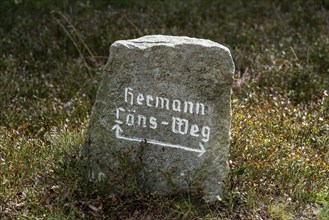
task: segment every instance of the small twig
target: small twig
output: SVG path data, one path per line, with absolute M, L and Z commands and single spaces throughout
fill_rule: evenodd
M 129 19 L 127 15 L 124 16 L 124 17 L 133 28 L 137 31 L 140 36 L 143 36 L 144 35 L 142 31 L 136 26 L 138 25 L 136 25 Z
M 59 11 L 54 10 L 50 12 L 53 16 L 53 17 L 56 22 L 61 28 L 69 38 L 78 52 L 84 64 L 84 65 L 88 71 L 88 73 L 93 79 L 93 77 L 90 73 L 91 68 L 89 64 L 87 62 L 86 58 L 83 53 L 82 48 L 86 49 L 86 50 L 89 55 L 90 60 L 95 64 L 97 63 L 96 57 L 91 49 L 74 26 L 69 20 L 63 13 Z M 73 33 L 66 27 L 60 19 L 60 18 L 64 19 L 64 22 L 68 24 L 68 27 L 72 28 Z M 57 13 L 60 17 L 59 19 L 55 16 Z M 79 39 L 76 40 L 74 39 L 74 35 Z M 79 46 L 79 41 L 82 45 L 83 46 Z
M 82 43 L 91 57 L 92 57 L 94 62 L 96 62 L 94 53 L 93 52 L 88 45 L 84 40 L 81 35 L 77 30 L 75 27 L 62 12 L 58 11 L 53 11 L 59 14 L 70 26 L 78 38 Z
M 307 66 L 309 64 L 310 56 L 310 49 L 308 45 L 307 47 Z
M 55 19 L 56 21 L 67 35 L 70 39 L 74 45 L 75 47 L 78 51 L 84 63 L 87 68 L 87 69 L 91 69 L 90 68 L 85 59 L 82 52 L 79 47 L 77 43 L 75 42 L 77 41 L 74 41 L 73 37 L 69 32 L 59 20 Z
M 292 46 L 290 46 L 290 48 L 292 52 L 296 59 L 297 60 L 299 60 Z

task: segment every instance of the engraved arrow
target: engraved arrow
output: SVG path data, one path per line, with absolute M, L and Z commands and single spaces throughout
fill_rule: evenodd
M 176 144 L 167 143 L 165 142 L 161 142 L 156 140 L 150 139 L 146 139 L 147 140 L 147 144 L 148 143 L 165 147 L 169 147 L 173 148 L 180 149 L 188 151 L 195 152 L 199 153 L 198 157 L 202 156 L 206 151 L 202 143 L 199 143 L 200 149 L 196 149 Z M 123 131 L 119 124 L 115 124 L 112 128 L 112 130 L 115 130 L 115 134 L 118 139 L 121 139 L 131 141 L 140 142 L 145 140 L 145 139 L 136 137 L 126 137 L 122 135 Z

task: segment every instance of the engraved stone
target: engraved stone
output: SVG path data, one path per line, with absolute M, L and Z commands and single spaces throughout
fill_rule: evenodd
M 234 65 L 230 52 L 227 48 L 213 41 L 193 38 L 157 35 L 151 35 L 132 40 L 122 40 L 114 42 L 110 49 L 110 57 L 106 66 L 106 75 L 98 91 L 97 96 L 90 119 L 87 135 L 89 178 L 107 192 L 128 193 L 137 189 L 156 193 L 167 194 L 185 192 L 196 192 L 204 196 L 207 200 L 214 201 L 222 194 L 221 182 L 227 177 L 229 169 L 228 165 L 229 153 L 229 134 L 231 119 L 231 109 L 230 102 L 233 79 Z

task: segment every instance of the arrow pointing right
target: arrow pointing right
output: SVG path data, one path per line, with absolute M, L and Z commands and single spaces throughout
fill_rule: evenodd
M 199 143 L 200 149 L 201 147 L 200 154 L 197 156 L 199 157 L 203 155 L 206 151 L 203 145 L 201 144 L 203 143 Z

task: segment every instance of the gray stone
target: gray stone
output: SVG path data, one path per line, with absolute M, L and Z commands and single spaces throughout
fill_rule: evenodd
M 113 43 L 110 49 L 110 57 L 106 67 L 106 75 L 98 91 L 96 101 L 91 114 L 87 135 L 89 168 L 90 168 L 89 178 L 94 181 L 106 192 L 129 193 L 140 190 L 164 194 L 187 192 L 193 192 L 204 196 L 207 200 L 214 201 L 222 194 L 221 182 L 227 177 L 229 169 L 228 165 L 229 151 L 229 134 L 231 119 L 231 109 L 230 102 L 233 79 L 234 65 L 230 52 L 227 48 L 213 41 L 193 38 L 157 35 L 151 35 L 132 40 L 124 40 Z

